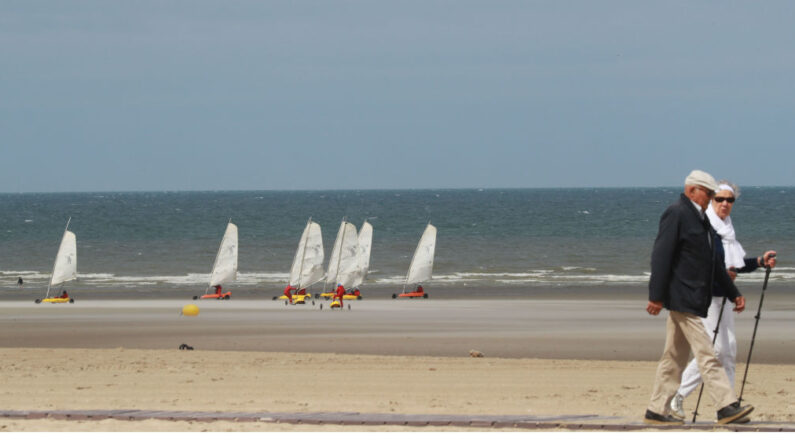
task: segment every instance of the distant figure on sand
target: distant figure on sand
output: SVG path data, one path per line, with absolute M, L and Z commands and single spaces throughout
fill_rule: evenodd
M 424 293 L 424 290 L 422 286 L 418 284 L 414 292 L 419 293 Z
M 713 350 L 711 338 L 700 319 L 705 318 L 712 298 L 713 280 L 722 287 L 726 296 L 735 303 L 735 309 L 740 312 L 745 306 L 745 300 L 735 286 L 725 267 L 723 259 L 714 255 L 714 233 L 705 212 L 718 187 L 717 181 L 706 172 L 695 170 L 686 178 L 684 191 L 679 200 L 667 208 L 660 219 L 658 232 L 651 255 L 651 271 L 647 312 L 656 317 L 664 307 L 669 310 L 666 326 L 666 338 L 664 350 L 658 366 L 650 401 L 644 416 L 644 422 L 648 424 L 670 425 L 683 424 L 683 421 L 670 414 L 670 402 L 674 398 L 692 350 L 706 383 L 706 389 L 718 408 L 717 421 L 721 425 L 745 419 L 753 410 L 752 405 L 741 406 L 725 371 Z
M 296 288 L 288 284 L 284 290 L 284 294 L 287 298 L 288 299 L 290 304 L 292 304 L 292 291 L 295 290 L 296 290 Z
M 346 292 L 346 291 L 344 287 L 340 282 L 337 287 L 334 297 L 334 299 L 339 299 L 341 306 L 343 303 L 343 297 Z
M 63 290 L 63 292 L 60 296 L 60 298 L 69 298 L 69 296 L 66 290 Z
M 722 179 L 718 184 L 718 189 L 706 212 L 712 227 L 716 232 L 714 247 L 717 256 L 724 259 L 730 277 L 734 279 L 738 273 L 752 272 L 759 267 L 767 267 L 774 268 L 776 264 L 775 251 L 767 251 L 758 257 L 745 257 L 745 252 L 741 244 L 737 240 L 730 215 L 735 201 L 740 195 L 739 186 Z M 708 333 L 713 334 L 717 327 L 714 349 L 727 374 L 730 383 L 734 384 L 737 350 L 733 310 L 724 305 L 724 292 L 719 284 L 715 283 L 712 290 L 713 296 L 706 318 L 701 319 Z M 683 373 L 680 387 L 670 404 L 672 414 L 681 419 L 685 418 L 683 399 L 693 392 L 702 381 L 697 362 L 693 358 Z
M 215 295 L 216 294 L 220 296 L 222 291 L 222 285 L 219 284 L 214 286 L 215 291 Z
M 18 276 L 17 284 L 19 288 L 22 288 L 23 286 L 23 280 L 21 276 L 19 278 Z

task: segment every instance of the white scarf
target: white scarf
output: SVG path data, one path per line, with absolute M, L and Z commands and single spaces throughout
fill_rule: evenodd
M 740 243 L 736 240 L 736 236 L 730 216 L 722 219 L 717 215 L 711 203 L 707 208 L 706 213 L 710 221 L 710 224 L 721 237 L 725 253 L 725 263 L 727 268 L 734 267 L 738 269 L 745 266 L 744 259 L 746 253 Z

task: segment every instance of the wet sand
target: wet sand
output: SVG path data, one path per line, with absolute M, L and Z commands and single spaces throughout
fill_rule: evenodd
M 233 299 L 228 301 L 179 299 L 145 300 L 79 300 L 72 304 L 39 304 L 22 301 L 0 302 L 0 347 L 173 349 L 184 343 L 202 350 L 339 353 L 385 355 L 462 356 L 474 349 L 485 353 L 490 357 L 657 361 L 663 348 L 665 316 L 652 317 L 645 313 L 643 299 L 547 299 L 415 300 L 367 299 L 350 302 L 351 310 L 330 310 L 325 300 L 302 306 L 286 306 L 283 301 Z M 767 300 L 753 354 L 754 361 L 775 364 L 795 364 L 795 333 L 791 330 L 795 316 L 795 300 Z M 748 299 L 747 310 L 736 318 L 739 361 L 749 348 L 758 299 Z M 201 310 L 198 317 L 179 316 L 185 304 L 197 304 Z

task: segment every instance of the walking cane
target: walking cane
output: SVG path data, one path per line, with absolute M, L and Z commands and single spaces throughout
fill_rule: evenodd
M 761 310 L 768 281 L 769 276 L 772 268 L 768 265 L 766 268 L 766 272 L 761 295 L 758 311 L 755 317 L 755 324 L 750 347 L 749 350 L 748 360 L 747 361 L 741 388 L 740 394 L 738 398 L 738 402 L 742 403 L 742 397 L 749 367 L 754 344 L 758 326 L 761 315 Z M 771 258 L 776 256 L 772 255 Z
M 724 310 L 727 299 L 724 295 L 717 323 L 713 332 L 714 334 L 712 342 L 713 347 L 715 345 L 718 334 L 723 312 Z M 699 393 L 695 409 L 693 413 L 693 417 L 692 422 L 695 423 L 698 412 L 697 412 L 704 389 L 704 382 L 702 378 L 702 384 Z

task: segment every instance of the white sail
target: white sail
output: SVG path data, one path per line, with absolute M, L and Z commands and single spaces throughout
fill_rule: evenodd
M 431 279 L 432 275 L 437 230 L 433 225 L 428 224 L 415 251 L 414 255 L 407 274 L 406 284 L 418 284 Z
M 209 287 L 226 284 L 236 279 L 238 264 L 238 229 L 236 225 L 229 222 L 219 248 L 211 275 Z
M 372 225 L 365 221 L 362 226 L 359 232 L 358 237 L 357 265 L 355 273 L 352 275 L 349 287 L 356 288 L 364 282 L 369 269 L 370 255 L 372 242 L 373 230 Z
M 343 220 L 338 231 L 337 238 L 334 245 L 327 270 L 326 286 L 327 291 L 329 283 L 332 287 L 339 282 L 345 285 L 350 283 L 350 276 L 356 268 L 358 245 L 356 226 Z
M 76 251 L 76 236 L 72 231 L 65 231 L 56 257 L 50 282 L 50 287 L 77 278 Z
M 320 225 L 310 220 L 307 224 L 299 242 L 291 270 L 289 284 L 294 286 L 298 289 L 309 287 L 322 279 L 324 271 L 322 266 L 324 255 L 321 230 Z

